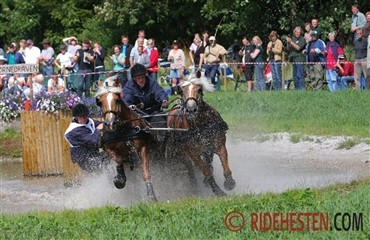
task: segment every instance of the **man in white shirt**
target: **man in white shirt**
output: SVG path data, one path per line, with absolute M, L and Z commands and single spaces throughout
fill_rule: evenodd
M 50 40 L 44 39 L 42 43 L 43 45 L 43 50 L 42 50 L 40 55 L 38 58 L 39 64 L 43 65 L 42 66 L 42 71 L 43 75 L 48 77 L 51 76 L 54 71 L 54 64 L 53 66 L 54 60 L 54 50 L 51 46 Z
M 25 63 L 28 64 L 38 64 L 38 57 L 39 57 L 41 52 L 39 48 L 35 46 L 34 45 L 33 41 L 30 39 L 28 39 L 26 43 L 25 56 Z

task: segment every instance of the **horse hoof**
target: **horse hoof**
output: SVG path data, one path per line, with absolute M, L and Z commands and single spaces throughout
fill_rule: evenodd
M 156 202 L 157 200 L 156 196 L 155 195 L 153 186 L 152 182 L 148 182 L 146 183 L 147 197 L 149 201 L 153 201 Z
M 236 184 L 235 180 L 231 177 L 229 178 L 227 178 L 224 182 L 224 188 L 229 191 L 234 189 L 236 185 Z
M 155 195 L 151 195 L 147 196 L 149 201 L 156 202 L 158 201 Z
M 215 192 L 216 196 L 221 197 L 227 196 L 227 194 L 221 190 L 219 190 Z
M 126 177 L 121 175 L 116 175 L 114 178 L 113 183 L 114 181 L 114 184 L 117 189 L 123 189 L 125 187 L 126 183 Z

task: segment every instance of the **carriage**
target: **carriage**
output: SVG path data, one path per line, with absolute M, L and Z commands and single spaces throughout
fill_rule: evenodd
M 117 174 L 114 179 L 114 183 L 117 188 L 124 188 L 126 183 L 126 176 L 124 170 L 124 162 L 128 159 L 137 158 L 141 159 L 142 173 L 146 187 L 148 199 L 157 201 L 149 169 L 150 157 L 150 149 L 164 158 L 187 157 L 199 168 L 205 177 L 206 182 L 217 196 L 222 196 L 226 195 L 217 184 L 213 175 L 212 161 L 214 153 L 219 156 L 222 164 L 225 179 L 224 186 L 226 190 L 231 190 L 236 186 L 229 166 L 226 145 L 226 137 L 227 125 L 215 109 L 203 101 L 203 91 L 212 91 L 213 87 L 206 78 L 201 78 L 199 72 L 197 76 L 193 75 L 181 86 L 182 92 L 180 102 L 173 107 L 166 113 L 147 115 L 134 106 L 128 106 L 121 100 L 119 82 L 115 80 L 113 84 L 106 83 L 98 89 L 96 96 L 97 103 L 101 108 L 105 121 L 102 139 L 103 148 L 117 164 Z M 134 167 L 131 162 L 130 167 Z

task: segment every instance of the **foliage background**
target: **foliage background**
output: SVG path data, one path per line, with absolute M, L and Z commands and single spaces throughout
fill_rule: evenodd
M 239 41 L 243 35 L 250 37 L 258 34 L 266 45 L 268 33 L 272 30 L 277 30 L 281 36 L 290 35 L 295 25 L 302 25 L 314 17 L 319 18 L 319 25 L 325 35 L 329 32 L 335 30 L 339 31 L 339 38 L 343 46 L 351 42 L 351 36 L 348 32 L 351 14 L 351 5 L 355 2 L 342 0 L 333 1 L 281 0 L 267 0 L 263 1 L 255 0 L 174 0 L 154 1 L 144 0 L 140 1 L 132 0 L 88 0 L 1 0 L 0 5 L 0 46 L 6 47 L 11 41 L 18 41 L 23 38 L 31 38 L 39 46 L 44 37 L 50 39 L 54 48 L 58 47 L 61 43 L 62 38 L 73 35 L 81 40 L 85 38 L 100 42 L 105 48 L 110 49 L 114 44 L 119 43 L 121 34 L 128 34 L 132 43 L 135 39 L 139 29 L 146 29 L 146 36 L 155 38 L 160 49 L 176 38 L 181 40 L 184 46 L 188 45 L 192 38 L 194 33 L 207 30 L 213 35 L 216 31 L 220 43 L 226 46 Z M 370 2 L 365 0 L 357 0 L 360 10 L 364 13 L 370 10 Z

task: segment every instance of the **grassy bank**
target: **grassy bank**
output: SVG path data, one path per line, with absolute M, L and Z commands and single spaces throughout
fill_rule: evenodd
M 363 91 L 359 92 L 351 91 L 345 91 L 333 93 L 325 91 L 299 91 L 281 91 L 279 92 L 255 92 L 251 93 L 241 92 L 227 92 L 209 93 L 205 95 L 206 100 L 214 106 L 229 124 L 231 130 L 236 129 L 242 134 L 251 134 L 277 132 L 287 132 L 317 135 L 334 136 L 345 135 L 343 136 L 370 137 L 370 91 Z
M 370 239 L 370 233 L 370 187 L 369 189 L 370 179 L 345 185 L 338 185 L 319 190 L 293 190 L 278 194 L 248 195 L 240 197 L 234 197 L 204 200 L 196 199 L 190 199 L 169 203 L 141 204 L 128 208 L 108 207 L 77 211 L 64 211 L 57 213 L 33 213 L 20 215 L 0 217 L 0 239 L 314 239 Z M 329 231 L 313 231 L 310 224 L 310 231 L 267 231 L 263 232 L 251 230 L 251 213 L 277 212 L 282 213 L 300 212 L 304 213 L 311 212 L 329 213 Z M 352 214 L 363 214 L 363 231 L 336 231 L 334 227 L 334 214 L 339 213 L 343 214 L 346 212 Z M 245 228 L 239 232 L 231 232 L 223 225 L 226 214 L 235 210 L 240 211 L 245 217 Z M 233 225 L 241 225 L 241 220 L 234 219 Z M 337 226 L 342 228 L 341 221 L 337 220 Z M 344 226 L 348 226 L 347 221 Z
M 21 135 L 19 131 L 17 129 L 13 128 L 8 128 L 1 132 L 0 133 L 0 156 L 5 157 L 20 157 L 22 152 L 21 147 Z

